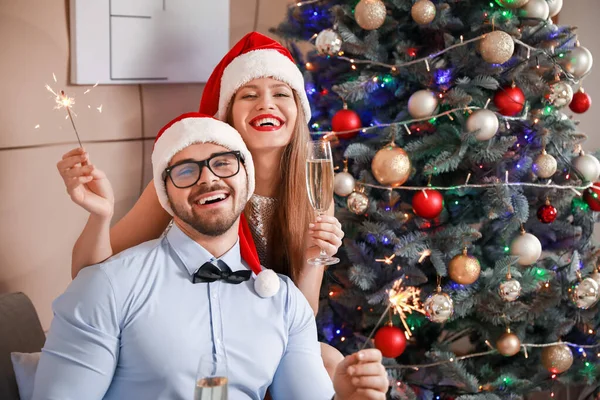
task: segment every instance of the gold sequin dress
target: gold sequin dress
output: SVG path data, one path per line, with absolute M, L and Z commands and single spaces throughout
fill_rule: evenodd
M 268 238 L 270 233 L 269 228 L 277 207 L 277 199 L 253 194 L 249 201 L 246 215 L 248 222 L 257 250 L 260 261 L 262 265 L 268 268 L 267 259 Z

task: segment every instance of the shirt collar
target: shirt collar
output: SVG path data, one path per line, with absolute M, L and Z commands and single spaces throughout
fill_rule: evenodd
M 174 222 L 166 236 L 167 242 L 183 263 L 191 276 L 205 263 L 213 261 L 217 259 L 212 254 L 182 231 Z M 239 237 L 232 248 L 222 256 L 218 258 L 225 262 L 233 271 L 249 269 L 246 265 L 242 263 L 240 252 Z

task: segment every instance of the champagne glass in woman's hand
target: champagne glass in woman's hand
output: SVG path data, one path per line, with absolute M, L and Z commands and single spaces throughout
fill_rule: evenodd
M 307 188 L 310 204 L 317 213 L 317 216 L 321 216 L 326 212 L 333 200 L 333 184 L 334 172 L 332 155 L 329 141 L 312 141 L 307 144 L 306 179 Z M 328 256 L 322 248 L 319 256 L 308 260 L 308 263 L 316 265 L 331 265 L 340 262 L 338 258 Z
M 228 390 L 227 367 L 225 357 L 217 354 L 208 354 L 201 357 L 198 369 L 194 400 L 228 400 Z

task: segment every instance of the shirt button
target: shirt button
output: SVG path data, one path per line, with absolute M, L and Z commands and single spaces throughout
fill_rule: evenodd
M 215 292 L 212 293 L 212 298 L 215 299 L 217 299 L 217 293 Z
M 221 345 L 221 341 L 218 337 L 216 340 L 217 345 L 221 346 L 219 345 Z

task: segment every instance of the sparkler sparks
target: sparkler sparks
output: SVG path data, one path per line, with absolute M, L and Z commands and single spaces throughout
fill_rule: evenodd
M 389 292 L 389 299 L 391 306 L 399 316 L 404 326 L 406 332 L 409 337 L 411 336 L 411 331 L 406 322 L 407 314 L 412 314 L 412 312 L 417 312 L 425 314 L 420 298 L 420 289 L 412 286 L 408 286 L 406 287 L 402 286 L 402 278 L 401 280 L 396 281 L 393 287 Z
M 74 98 L 68 97 L 63 90 L 59 91 L 58 93 L 46 84 L 45 86 L 47 90 L 55 96 L 55 109 L 59 109 L 64 108 L 67 112 L 66 118 L 70 119 L 72 126 L 77 138 L 80 147 L 82 147 L 79 135 L 74 122 L 73 117 L 71 110 L 72 107 L 75 103 Z M 53 73 L 54 80 L 57 81 L 55 76 Z

